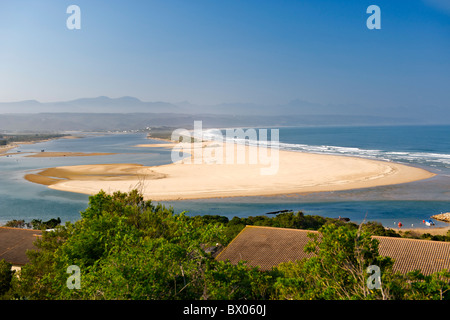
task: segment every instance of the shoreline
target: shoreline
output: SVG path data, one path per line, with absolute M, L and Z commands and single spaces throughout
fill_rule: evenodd
M 29 145 L 61 139 L 66 139 L 70 140 L 75 139 L 81 139 L 81 136 L 76 136 L 69 135 L 65 136 L 32 141 L 21 141 L 13 142 L 4 146 L 0 146 L 0 156 L 24 155 L 24 157 L 40 158 L 61 157 L 76 157 L 95 156 L 114 155 L 118 153 L 93 152 L 58 152 L 60 151 L 52 152 L 48 152 L 44 151 L 38 152 L 8 152 L 11 150 L 18 148 L 22 145 Z
M 24 156 L 27 157 L 43 158 L 52 157 L 77 157 L 94 156 L 98 156 L 113 155 L 117 153 L 94 153 L 74 152 L 41 152 L 39 153 L 34 153 L 30 155 Z
M 29 174 L 24 177 L 29 181 L 45 185 L 52 189 L 92 195 L 102 190 L 109 192 L 119 191 L 128 192 L 136 185 L 141 190 L 145 199 L 164 201 L 253 196 L 269 196 L 356 189 L 406 183 L 430 178 L 436 175 L 423 169 L 390 162 L 346 156 L 325 155 L 292 151 L 279 150 L 279 171 L 273 175 L 261 175 L 260 170 L 268 165 L 247 163 L 219 164 L 211 163 L 212 153 L 202 155 L 202 164 L 187 164 L 181 161 L 165 165 L 146 167 L 135 164 L 108 164 L 61 167 L 47 169 L 35 174 Z M 158 144 L 140 145 L 135 147 L 170 147 L 178 144 Z M 203 154 L 211 143 L 202 143 L 201 147 Z M 252 150 L 253 146 L 245 146 L 246 156 Z M 185 159 L 191 159 L 196 152 L 195 148 L 191 148 L 191 156 Z M 227 142 L 223 147 L 230 146 Z M 238 145 L 232 144 L 235 149 Z
M 2 146 L 0 148 L 0 156 L 3 156 L 7 154 L 7 152 L 13 149 L 18 147 L 18 145 L 14 145 L 8 144 L 10 145 Z
M 0 146 L 0 156 L 6 156 L 10 150 L 20 147 L 22 145 L 28 145 L 56 140 L 61 139 L 76 139 L 81 138 L 77 136 L 67 135 L 67 136 L 48 138 L 40 140 L 23 141 L 19 141 L 13 142 L 3 146 Z M 18 154 L 20 154 L 18 153 L 12 153 L 8 155 Z
M 403 228 L 405 227 L 399 228 L 392 228 L 392 230 L 396 231 L 398 234 L 398 232 L 403 233 L 403 234 L 407 232 L 411 233 L 412 236 L 419 236 L 423 234 L 429 234 L 433 236 L 438 235 L 446 235 L 450 230 L 450 226 L 440 227 L 427 227 L 419 226 L 417 227 L 411 227 Z

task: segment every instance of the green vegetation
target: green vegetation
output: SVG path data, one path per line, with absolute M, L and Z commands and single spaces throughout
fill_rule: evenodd
M 341 226 L 345 225 L 355 230 L 360 226 L 350 222 L 345 222 L 341 220 L 333 218 L 328 218 L 315 215 L 305 215 L 300 211 L 296 212 L 288 212 L 279 214 L 273 217 L 263 216 L 252 216 L 243 218 L 235 217 L 230 220 L 227 217 L 210 215 L 198 216 L 193 217 L 192 219 L 200 221 L 203 223 L 218 223 L 224 226 L 224 232 L 227 239 L 231 240 L 247 225 L 264 226 L 301 229 L 306 230 L 318 230 L 323 226 L 330 224 Z M 422 239 L 438 241 L 450 241 L 450 231 L 445 235 L 432 235 L 428 233 L 415 236 L 409 232 L 398 232 L 392 229 L 385 228 L 381 223 L 373 221 L 369 221 L 361 224 L 361 230 L 369 233 L 372 235 L 377 236 L 400 237 Z
M 305 215 L 300 211 L 295 213 L 291 212 L 282 213 L 272 217 L 264 216 L 258 216 L 254 217 L 252 216 L 243 218 L 235 217 L 230 220 L 227 217 L 206 215 L 193 217 L 192 219 L 199 221 L 206 224 L 211 223 L 219 223 L 224 227 L 224 231 L 223 231 L 227 241 L 231 241 L 246 225 L 265 226 L 285 228 L 292 228 L 310 230 L 317 230 L 324 225 L 331 223 L 339 225 L 345 225 L 346 223 L 337 219 L 330 218 L 326 218 L 319 216 Z M 358 227 L 354 224 L 350 224 L 355 228 Z
M 37 230 L 43 230 L 55 228 L 57 226 L 61 224 L 61 220 L 59 217 L 55 219 L 53 218 L 43 222 L 42 220 L 38 219 L 34 219 L 30 222 L 25 222 L 25 220 L 16 220 L 16 219 L 8 221 L 5 225 L 5 227 L 22 228 L 32 229 Z
M 3 260 L 0 260 L 0 299 L 6 299 L 10 298 L 10 295 L 12 287 L 14 271 L 11 270 L 12 266 L 11 264 Z
M 392 272 L 392 259 L 379 256 L 378 251 L 378 241 L 370 237 L 375 233 L 391 233 L 373 222 L 359 226 L 337 220 L 288 212 L 272 217 L 227 218 L 218 216 L 201 216 L 189 217 L 183 213 L 174 214 L 173 209 L 144 200 L 136 190 L 129 193 L 116 193 L 109 195 L 103 192 L 91 197 L 88 208 L 81 213 L 81 219 L 73 223 L 55 226 L 55 231 L 45 233 L 36 243 L 39 250 L 27 252 L 31 262 L 23 267 L 19 277 L 12 277 L 9 264 L 0 260 L 0 297 L 7 299 L 208 299 L 369 299 L 450 299 L 450 273 L 445 270 L 426 277 L 418 271 L 404 275 Z M 243 262 L 236 265 L 215 260 L 212 253 L 214 249 L 227 244 L 247 224 L 297 228 L 318 229 L 322 235 L 320 240 L 313 233 L 305 251 L 316 253 L 310 258 L 295 262 L 283 263 L 267 272 L 248 266 Z M 366 284 L 369 276 L 365 268 L 374 263 L 381 268 L 382 289 L 369 289 Z M 80 267 L 81 289 L 69 289 L 67 285 L 69 276 L 66 269 L 73 265 Z
M 172 134 L 177 128 L 176 127 L 162 126 L 160 127 L 153 127 L 149 128 L 149 132 L 147 137 L 150 139 L 154 138 L 156 139 L 171 140 Z
M 15 135 L 7 134 L 3 134 L 1 135 L 0 136 L 0 145 L 6 145 L 15 142 L 33 142 L 46 140 L 51 139 L 60 138 L 68 135 L 66 134 L 13 134 Z
M 443 270 L 426 277 L 418 271 L 410 272 L 406 274 L 394 273 L 392 267 L 394 261 L 388 257 L 381 257 L 378 253 L 378 241 L 372 238 L 371 233 L 345 226 L 338 227 L 332 223 L 319 229 L 323 237 L 318 242 L 318 235 L 311 235 L 312 240 L 304 250 L 315 253 L 314 257 L 295 262 L 282 263 L 276 268 L 273 273 L 276 280 L 274 284 L 276 299 L 284 299 L 369 300 L 377 299 L 390 300 L 450 300 L 450 272 Z M 381 275 L 381 289 L 369 289 L 366 284 L 368 279 L 366 268 L 372 264 L 380 267 Z

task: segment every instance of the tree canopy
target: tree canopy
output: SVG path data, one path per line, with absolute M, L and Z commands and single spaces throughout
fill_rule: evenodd
M 137 299 L 190 299 L 353 299 L 450 299 L 450 273 L 445 270 L 426 277 L 418 271 L 404 275 L 392 272 L 392 259 L 378 255 L 378 242 L 371 237 L 377 226 L 366 227 L 331 219 L 305 216 L 301 213 L 284 213 L 272 218 L 235 218 L 231 220 L 216 216 L 189 216 L 184 213 L 175 214 L 172 208 L 146 201 L 136 190 L 126 193 L 117 192 L 111 195 L 102 192 L 90 197 L 88 208 L 82 212 L 80 220 L 55 226 L 54 231 L 45 231 L 36 243 L 38 250 L 28 252 L 30 263 L 23 267 L 19 277 L 13 277 L 8 264 L 0 261 L 0 296 L 7 299 Z M 315 254 L 310 258 L 294 262 L 283 263 L 267 272 L 246 265 L 245 261 L 235 264 L 214 260 L 214 250 L 227 244 L 245 224 L 265 224 L 274 226 L 318 229 L 321 235 L 311 235 L 311 240 L 305 249 Z M 369 265 L 377 265 L 381 271 L 381 289 L 370 289 L 367 285 Z M 80 270 L 80 288 L 74 288 L 67 285 L 74 275 L 68 271 L 72 265 Z

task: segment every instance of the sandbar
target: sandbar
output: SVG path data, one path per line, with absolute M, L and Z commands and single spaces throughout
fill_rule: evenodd
M 247 157 L 245 163 L 216 163 L 211 152 L 203 152 L 201 164 L 191 161 L 194 154 L 193 147 L 192 156 L 170 164 L 148 167 L 137 164 L 104 164 L 71 166 L 48 169 L 38 173 L 28 174 L 25 178 L 30 181 L 47 185 L 52 189 L 93 195 L 102 190 L 110 193 L 116 191 L 127 192 L 137 187 L 143 194 L 145 199 L 157 201 L 250 196 L 265 196 L 346 190 L 406 183 L 430 178 L 436 175 L 423 169 L 396 163 L 353 157 L 318 154 L 278 150 L 277 173 L 269 175 L 261 175 L 261 168 L 268 168 L 267 163 L 250 163 Z M 253 146 L 245 146 L 246 156 L 252 151 Z M 201 148 L 206 151 L 208 145 L 202 144 Z
M 7 155 L 7 152 L 13 149 L 18 147 L 19 145 L 15 143 L 11 143 L 13 144 L 9 144 L 4 146 L 0 146 L 0 156 L 5 155 Z
M 71 166 L 51 168 L 46 169 L 36 174 L 29 174 L 25 175 L 25 179 L 32 182 L 49 186 L 64 181 L 86 181 L 90 182 L 95 181 L 103 182 L 110 181 L 136 181 L 137 184 L 143 177 L 141 173 L 140 173 L 144 167 L 142 165 L 134 164 L 103 164 L 101 165 L 89 165 Z M 145 175 L 146 179 L 155 179 L 162 178 L 165 176 L 157 173 L 151 175 L 151 171 L 146 170 Z
M 94 156 L 98 156 L 113 155 L 116 153 L 93 153 L 73 152 L 39 152 L 41 153 L 36 153 L 29 155 L 25 156 L 28 157 L 36 157 L 40 158 L 45 157 L 75 157 Z

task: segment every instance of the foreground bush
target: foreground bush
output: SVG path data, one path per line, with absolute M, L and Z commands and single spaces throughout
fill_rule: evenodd
M 450 272 L 444 271 L 426 277 L 418 271 L 405 275 L 393 273 L 391 269 L 393 261 L 389 258 L 380 256 L 378 252 L 378 242 L 371 237 L 373 229 L 382 232 L 378 226 L 358 226 L 328 219 L 305 217 L 301 214 L 286 213 L 270 220 L 254 218 L 253 223 L 274 223 L 278 226 L 289 227 L 309 226 L 319 228 L 320 235 L 313 235 L 305 250 L 314 253 L 311 258 L 295 262 L 283 263 L 268 272 L 248 267 L 242 262 L 236 265 L 215 260 L 210 249 L 228 243 L 235 232 L 241 228 L 243 222 L 237 218 L 230 221 L 215 216 L 189 217 L 183 213 L 175 214 L 172 209 L 144 200 L 136 190 L 129 193 L 116 193 L 109 195 L 103 192 L 91 197 L 88 208 L 82 212 L 80 221 L 55 227 L 54 231 L 43 232 L 43 236 L 36 243 L 39 250 L 29 252 L 30 263 L 23 267 L 19 277 L 13 277 L 8 264 L 0 262 L 0 297 L 8 299 L 188 299 L 355 299 L 450 299 Z M 366 270 L 369 265 L 377 265 L 381 271 L 382 289 L 370 289 L 366 283 L 370 275 Z

